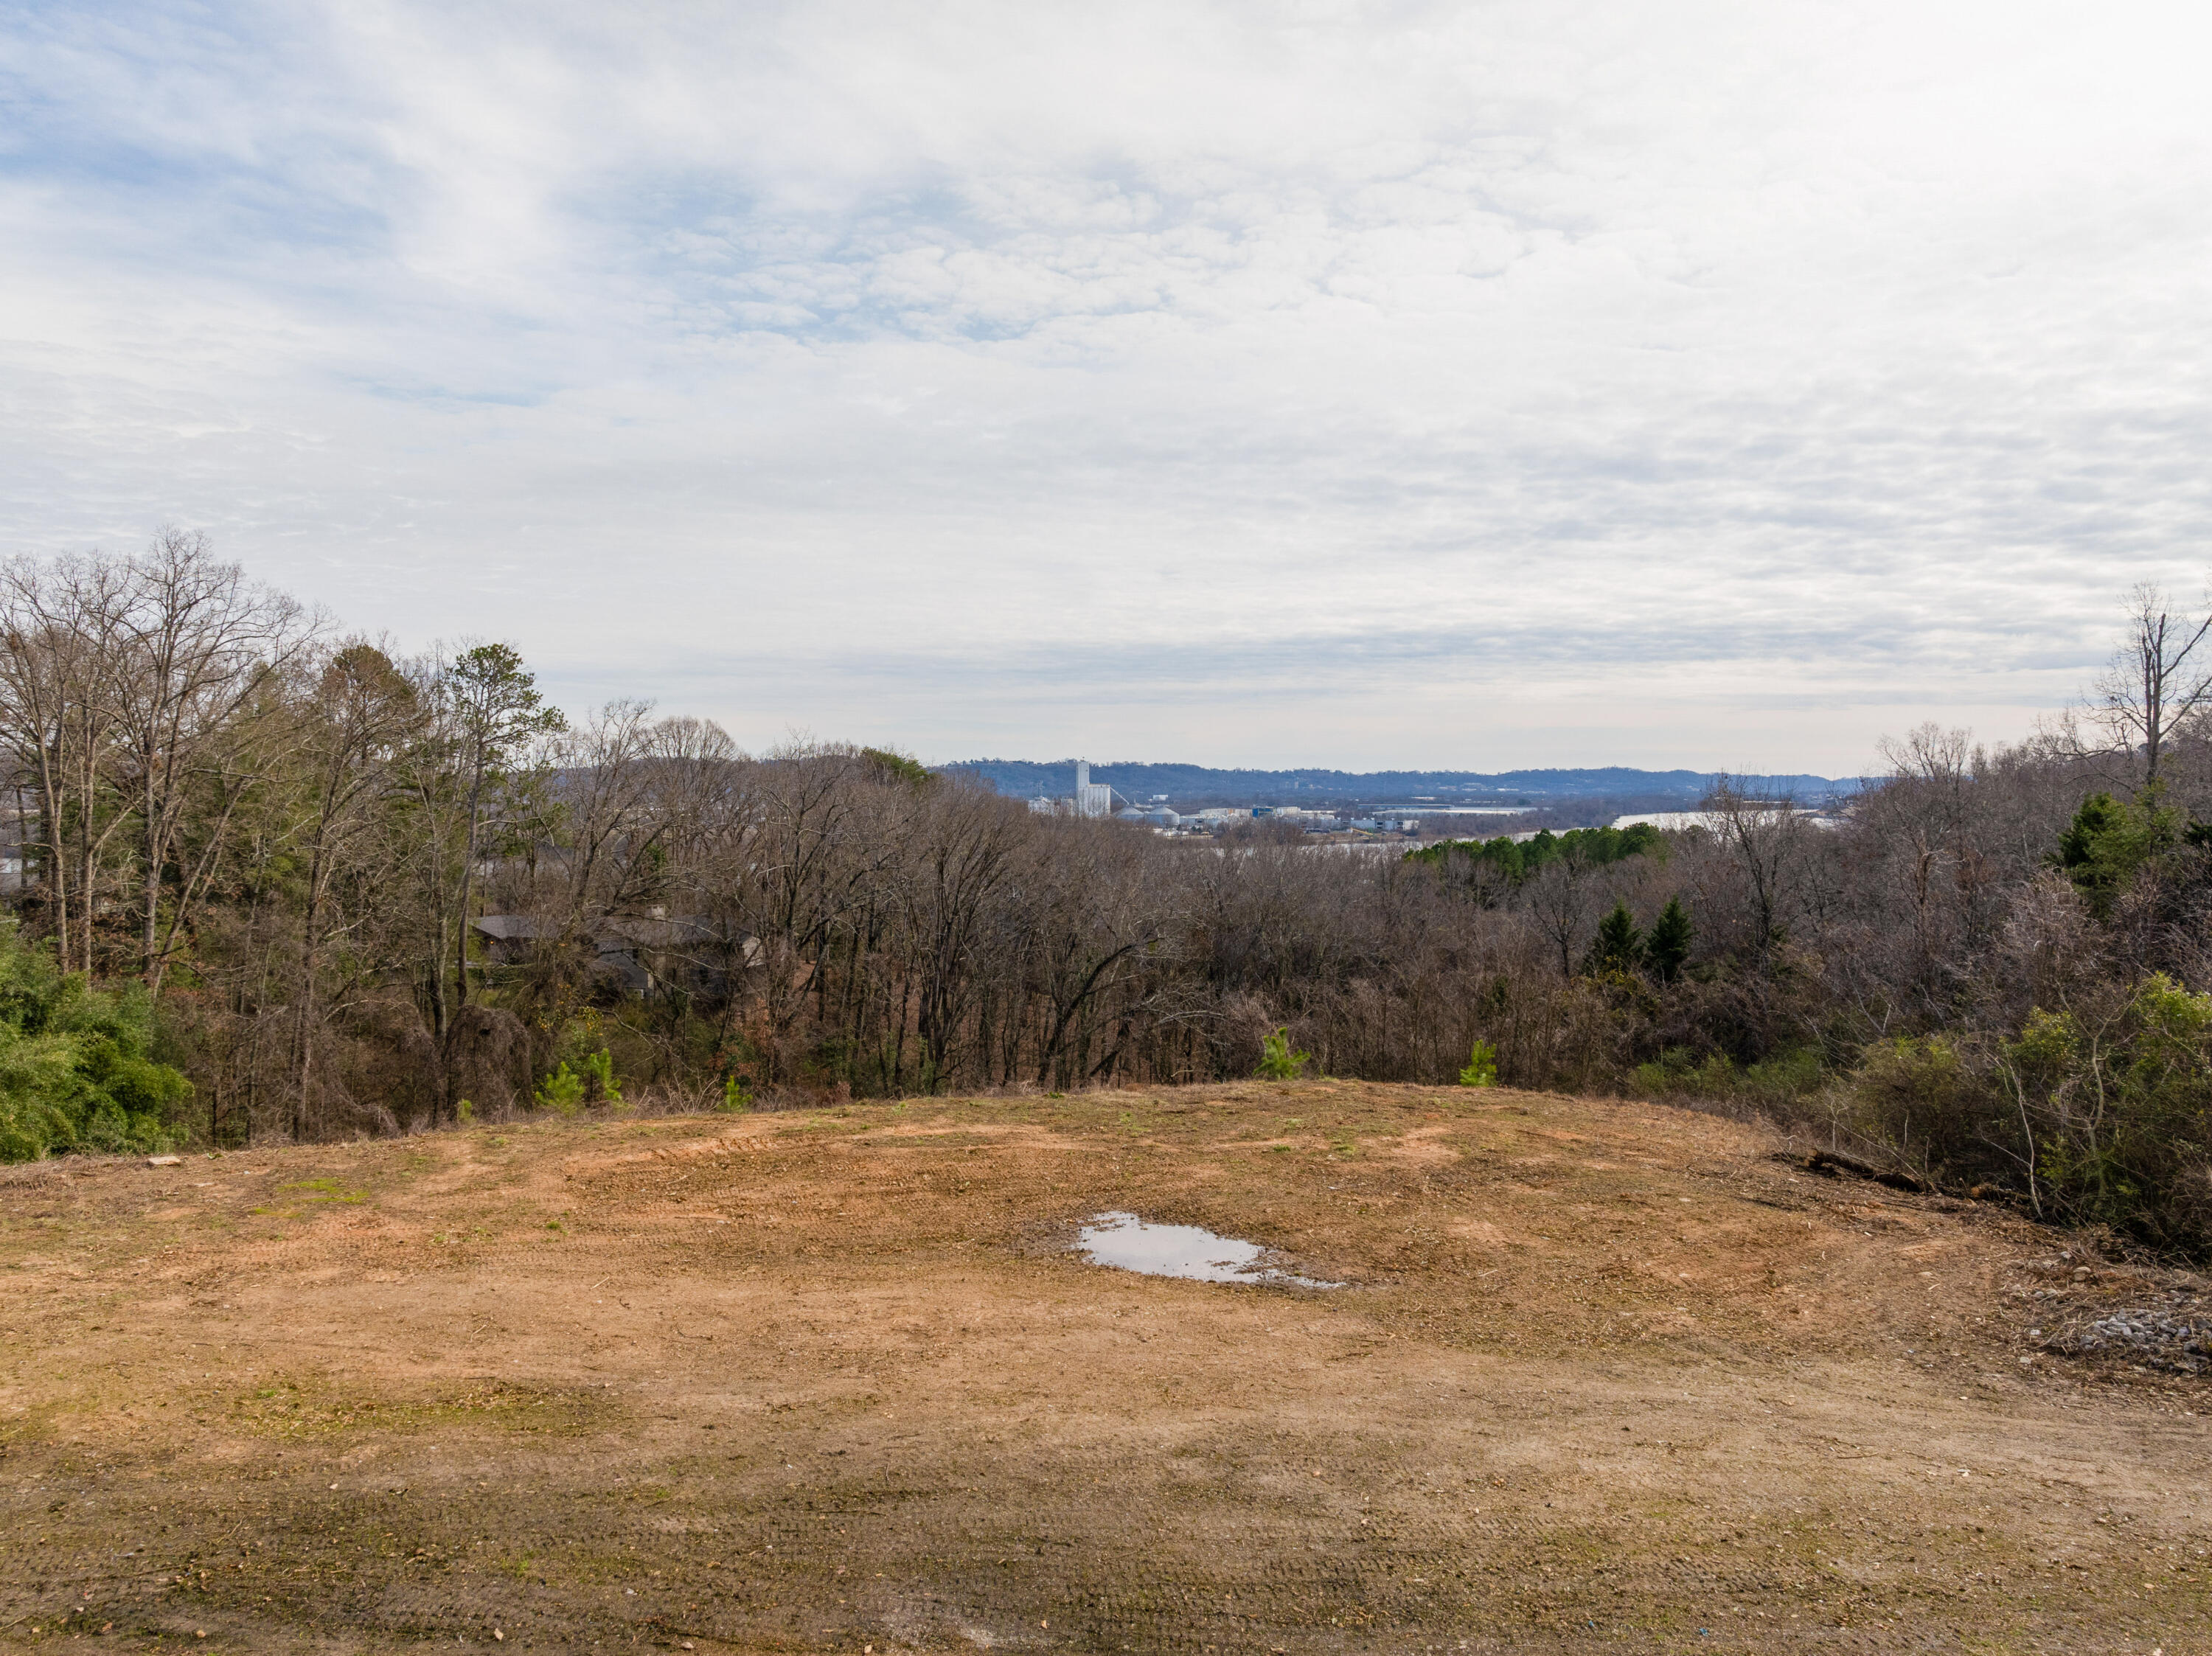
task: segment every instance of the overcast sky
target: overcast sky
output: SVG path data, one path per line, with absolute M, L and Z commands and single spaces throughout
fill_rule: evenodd
M 2149 577 L 2196 599 L 2212 551 L 2212 110 L 2203 6 L 1890 3 L 1024 4 L 247 3 L 0 7 L 0 544 L 19 552 L 137 546 L 161 522 L 202 528 L 255 573 L 410 646 L 472 634 L 514 640 L 571 711 L 619 692 L 719 719 L 750 747 L 798 731 L 902 745 L 930 760 L 991 755 L 1340 767 L 1601 764 L 1858 771 L 1881 735 L 1931 718 L 2004 737 L 2074 694 L 2110 645 L 2124 589 Z

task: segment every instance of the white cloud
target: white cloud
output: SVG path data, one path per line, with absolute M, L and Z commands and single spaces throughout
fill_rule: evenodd
M 411 640 L 472 631 L 512 635 L 570 697 L 641 688 L 763 742 L 790 725 L 904 742 L 937 758 L 986 749 L 1338 763 L 1688 762 L 1856 768 L 1879 733 L 1936 715 L 2016 731 L 2098 655 L 2115 593 L 2144 574 L 2197 585 L 2207 543 L 2209 122 L 2193 77 L 2207 25 L 2181 7 L 1620 6 L 465 8 L 395 4 L 239 11 L 225 31 L 157 10 L 10 14 L 0 53 L 12 130 L 0 153 L 0 528 L 24 549 L 134 541 L 161 519 L 202 524 L 258 570 Z

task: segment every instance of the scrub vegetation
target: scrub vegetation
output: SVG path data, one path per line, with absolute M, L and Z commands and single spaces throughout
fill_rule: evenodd
M 113 1152 L 167 1149 L 177 1135 L 173 1126 L 191 1097 L 191 1084 L 178 1070 L 151 1059 L 156 1035 L 151 998 L 141 985 L 127 980 L 110 989 L 92 988 L 80 977 L 63 977 L 46 951 L 27 943 L 13 924 L 0 922 L 0 1160 L 21 1161 L 62 1152 Z

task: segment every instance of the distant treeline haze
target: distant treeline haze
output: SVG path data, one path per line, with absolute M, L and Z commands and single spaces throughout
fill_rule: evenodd
M 2184 1252 L 2212 1241 L 2212 756 L 2192 633 L 2145 592 L 2119 659 L 2083 718 L 2023 746 L 1986 750 L 1929 726 L 1890 747 L 1890 770 L 1834 828 L 1723 779 L 1698 829 L 1593 830 L 1376 856 L 1261 822 L 1200 844 L 1123 823 L 1049 816 L 887 751 L 822 743 L 748 756 L 714 725 L 619 701 L 571 722 L 545 705 L 511 647 L 477 644 L 403 658 L 249 581 L 191 535 L 168 534 L 142 555 L 13 563 L 1 579 L 0 724 L 19 829 L 18 930 L 0 949 L 0 1154 L 396 1132 L 474 1117 L 654 1103 L 725 1107 L 905 1092 L 1205 1081 L 1299 1067 L 1392 1082 L 1485 1078 L 1484 1042 L 1504 1084 L 1676 1098 L 1766 1112 L 1934 1177 Z
M 1607 801 L 1633 801 L 1623 810 L 1680 809 L 1695 803 L 1719 777 L 1683 770 L 1654 772 L 1620 767 L 1528 770 L 1487 773 L 1457 771 L 1392 771 L 1351 773 L 1320 768 L 1293 770 L 1227 769 L 1183 764 L 1118 761 L 1094 767 L 1094 777 L 1135 803 L 1165 796 L 1179 808 L 1218 803 L 1352 804 L 1403 807 L 1423 801 L 1446 805 L 1457 802 L 1557 809 Z M 946 767 L 981 778 L 1005 794 L 1019 797 L 1066 797 L 1074 786 L 1074 761 L 1043 762 L 982 758 Z M 1850 792 L 1857 783 L 1805 775 L 1743 779 L 1762 793 L 1790 792 L 1805 800 Z

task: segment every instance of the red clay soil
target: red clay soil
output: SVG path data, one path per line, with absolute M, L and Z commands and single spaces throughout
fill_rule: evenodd
M 15 1168 L 0 1186 L 0 1641 L 46 1647 L 258 1650 L 963 1651 L 2209 1650 L 2206 1393 L 2196 1380 L 2046 1355 L 2028 1331 L 2086 1307 L 2140 1301 L 2172 1279 L 2054 1259 L 2068 1243 L 2002 1210 L 1812 1174 L 1753 1128 L 1667 1108 L 1528 1095 L 1323 1083 L 866 1106 L 764 1116 L 536 1124 L 356 1144 Z M 1260 1241 L 1338 1290 L 1217 1285 L 1091 1265 L 1070 1247 L 1081 1219 L 1115 1208 Z

